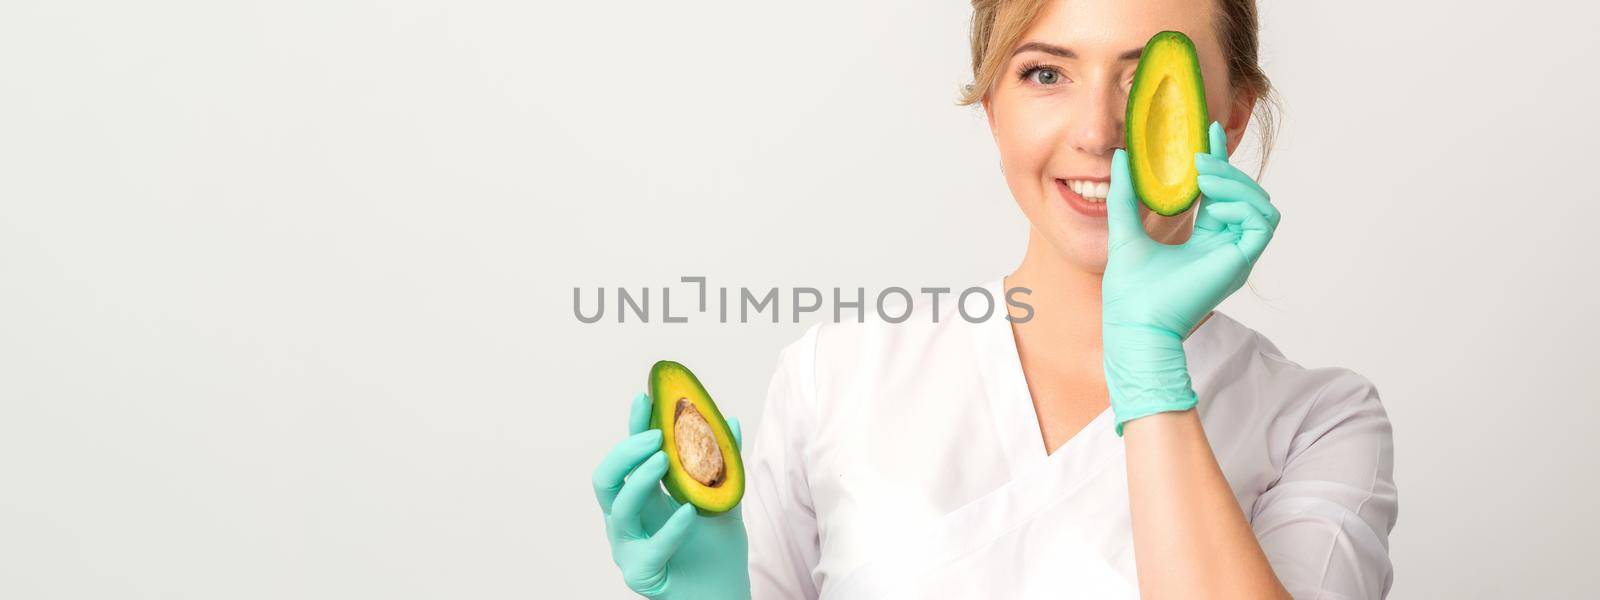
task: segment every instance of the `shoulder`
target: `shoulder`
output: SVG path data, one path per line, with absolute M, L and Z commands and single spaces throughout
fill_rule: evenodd
M 814 396 L 814 381 L 816 345 L 820 324 L 813 324 L 804 331 L 799 338 L 787 344 L 778 352 L 777 365 L 769 387 L 769 399 L 784 397 L 798 399 L 801 403 L 810 404 L 810 398 Z
M 997 293 L 999 282 L 935 288 L 906 288 L 903 293 L 886 293 L 880 307 L 876 292 L 866 295 L 862 312 L 844 311 L 840 320 L 815 324 L 782 351 L 781 365 L 794 376 L 806 378 L 807 401 L 826 414 L 831 406 L 844 402 L 885 401 L 899 392 L 920 389 L 933 379 L 960 378 L 973 370 L 977 359 L 976 337 L 997 319 L 1006 319 L 1006 299 Z
M 1211 401 L 1210 412 L 1219 420 L 1264 424 L 1268 440 L 1284 440 L 1291 448 L 1300 447 L 1337 427 L 1363 427 L 1380 430 L 1386 436 L 1389 426 L 1377 385 L 1365 375 L 1349 368 L 1338 366 L 1306 366 L 1287 356 L 1265 335 L 1219 312 L 1212 319 L 1220 319 L 1215 335 L 1206 348 L 1211 353 L 1203 378 L 1197 381 Z
M 1246 379 L 1284 391 L 1300 391 L 1295 396 L 1306 400 L 1343 398 L 1353 396 L 1377 396 L 1377 388 L 1371 380 L 1359 372 L 1341 366 L 1306 366 L 1287 356 L 1265 335 L 1218 311 L 1212 319 L 1219 321 L 1215 338 L 1206 350 L 1216 355 L 1208 366 L 1219 384 Z
M 816 351 L 819 361 L 825 360 L 830 364 L 859 364 L 861 360 L 894 358 L 898 362 L 916 362 L 938 348 L 952 344 L 969 344 L 975 328 L 994 319 L 1005 319 L 1006 299 L 997 292 L 998 282 L 960 287 L 893 288 L 905 292 L 885 293 L 881 307 L 870 299 L 860 313 L 847 313 L 841 321 L 823 323 L 816 326 Z

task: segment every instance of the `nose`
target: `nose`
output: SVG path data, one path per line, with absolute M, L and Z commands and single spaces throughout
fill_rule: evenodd
M 1119 87 L 1112 85 L 1103 85 L 1088 97 L 1077 113 L 1077 123 L 1071 128 L 1072 136 L 1071 143 L 1077 151 L 1099 157 L 1109 157 L 1115 149 L 1123 145 L 1126 100 Z

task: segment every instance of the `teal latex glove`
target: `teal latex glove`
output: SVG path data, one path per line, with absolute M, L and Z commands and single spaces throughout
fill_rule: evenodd
M 1182 344 L 1194 327 L 1228 296 L 1241 287 L 1275 231 L 1281 217 L 1266 193 L 1254 180 L 1227 162 L 1226 136 L 1220 124 L 1213 122 L 1209 130 L 1210 153 L 1197 153 L 1195 159 L 1202 196 L 1191 238 L 1182 245 L 1169 245 L 1150 239 L 1143 227 L 1129 173 L 1127 152 L 1119 149 L 1114 152 L 1108 198 L 1108 261 L 1102 280 L 1103 364 L 1119 437 L 1127 421 L 1159 412 L 1190 410 L 1196 403 Z
M 634 398 L 629 421 L 630 437 L 615 445 L 593 473 L 593 488 L 603 513 L 613 561 L 620 567 L 626 586 L 645 597 L 672 600 L 747 600 L 751 597 L 748 573 L 748 545 L 740 506 L 714 516 L 701 516 L 690 503 L 680 505 L 662 489 L 660 482 L 667 470 L 666 454 L 661 451 L 661 431 L 649 428 L 651 399 L 643 392 Z M 741 426 L 735 418 L 728 421 L 737 445 L 742 446 Z

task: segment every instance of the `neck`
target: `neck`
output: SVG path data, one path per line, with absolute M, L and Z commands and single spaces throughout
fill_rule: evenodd
M 1013 333 L 1025 364 L 1039 360 L 1087 375 L 1103 374 L 1101 362 L 1101 274 L 1089 271 L 1069 261 L 1036 231 L 1031 231 L 1026 253 L 1020 265 L 1003 281 L 1005 290 L 1017 287 L 1028 288 L 1027 302 L 1035 308 L 1033 318 L 1026 323 L 1012 323 Z

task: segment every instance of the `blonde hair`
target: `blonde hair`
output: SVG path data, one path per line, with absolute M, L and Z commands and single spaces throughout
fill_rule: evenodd
M 1279 108 L 1277 97 L 1269 79 L 1259 65 L 1259 19 L 1254 0 L 1216 0 L 1218 10 L 1215 19 L 1216 32 L 1226 56 L 1229 80 L 1235 92 L 1249 94 L 1256 99 L 1253 116 L 1259 133 L 1261 165 L 1263 169 L 1275 141 Z M 999 79 L 1011 52 L 1048 0 L 972 0 L 973 10 L 970 39 L 973 82 L 964 86 L 958 104 L 963 106 L 979 103 Z

